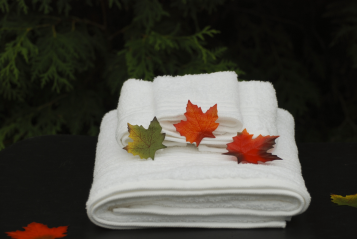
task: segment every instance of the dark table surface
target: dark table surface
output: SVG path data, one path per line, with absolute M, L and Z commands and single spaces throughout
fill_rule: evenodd
M 0 230 L 0 238 L 10 238 L 4 232 L 20 230 L 32 222 L 44 223 L 50 227 L 69 226 L 66 238 L 89 239 L 135 238 L 156 239 L 165 238 L 176 239 L 202 238 L 206 239 L 221 238 L 262 238 L 266 239 L 299 238 L 357 238 L 357 208 L 345 206 L 339 206 L 331 202 L 330 197 L 331 193 L 343 195 L 357 193 L 357 143 L 306 143 L 298 144 L 299 156 L 306 185 L 312 197 L 312 201 L 307 211 L 301 215 L 295 216 L 287 225 L 285 229 L 198 229 L 165 228 L 129 230 L 112 230 L 101 228 L 93 224 L 87 217 L 85 207 L 92 181 L 97 138 L 82 136 L 43 136 L 24 140 L 13 145 L 0 152 L 0 187 L 1 191 Z

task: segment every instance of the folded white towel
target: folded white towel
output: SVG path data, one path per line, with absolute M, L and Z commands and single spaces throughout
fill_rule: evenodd
M 185 146 L 187 143 L 185 137 L 179 134 L 173 124 L 178 123 L 182 120 L 186 120 L 185 113 L 188 100 L 202 108 L 204 113 L 211 107 L 217 104 L 219 118 L 216 122 L 220 124 L 214 132 L 215 138 L 204 138 L 201 142 L 199 149 L 201 151 L 220 152 L 225 151 L 226 144 L 242 129 L 242 123 L 239 106 L 238 82 L 236 72 L 217 72 L 209 74 L 189 75 L 173 77 L 169 76 L 161 76 L 154 79 L 154 83 L 140 80 L 130 79 L 123 84 L 118 105 L 118 115 L 119 123 L 116 130 L 116 137 L 117 141 L 121 147 L 125 147 L 131 140 L 127 128 L 127 123 L 134 125 L 142 125 L 146 129 L 155 115 L 160 123 L 166 136 L 163 144 L 166 146 Z M 216 147 L 220 147 L 217 151 Z
M 184 115 L 188 101 L 202 108 L 202 111 L 205 112 L 211 107 L 217 104 L 219 119 L 215 122 L 220 124 L 214 132 L 215 138 L 204 138 L 201 142 L 202 145 L 213 145 L 220 141 L 230 140 L 238 132 L 242 130 L 242 122 L 239 107 L 238 81 L 236 73 L 231 71 L 219 72 L 207 74 L 188 75 L 172 77 L 173 76 L 159 76 L 154 79 L 153 84 L 153 93 L 155 105 L 156 116 L 161 125 L 166 136 L 166 141 L 179 142 L 183 143 L 187 140 L 177 132 L 173 124 L 179 123 L 182 120 L 187 120 Z
M 155 227 L 187 227 L 232 228 L 284 227 L 291 216 L 299 214 L 306 210 L 310 202 L 310 197 L 303 180 L 294 137 L 294 119 L 287 111 L 279 109 L 277 114 L 278 142 L 272 152 L 283 159 L 256 165 L 250 164 L 237 164 L 235 157 L 219 154 L 199 152 L 195 146 L 167 148 L 156 153 L 155 160 L 142 160 L 138 157 L 128 153 L 119 146 L 115 140 L 115 128 L 118 122 L 116 110 L 110 112 L 105 115 L 101 124 L 96 154 L 93 183 L 87 203 L 87 213 L 91 221 L 99 226 L 114 229 L 121 229 Z
M 236 72 L 218 72 L 210 74 L 189 75 L 173 77 L 169 76 L 162 76 L 155 78 L 154 82 L 150 82 L 132 79 L 127 80 L 123 85 L 118 105 L 118 116 L 119 122 L 116 131 L 116 137 L 117 141 L 121 147 L 125 147 L 131 140 L 127 128 L 127 123 L 134 125 L 142 125 L 146 129 L 155 115 L 157 117 L 166 134 L 165 141 L 162 143 L 166 146 L 185 146 L 187 142 L 185 137 L 179 134 L 173 124 L 179 123 L 182 120 L 186 120 L 185 113 L 188 100 L 202 108 L 204 112 L 217 103 L 219 119 L 215 122 L 221 123 L 213 133 L 217 138 L 204 138 L 198 148 L 201 152 L 217 152 L 222 153 L 226 152 L 226 146 L 238 132 L 245 128 L 255 137 L 260 134 L 265 135 L 277 135 L 276 121 L 277 103 L 275 91 L 270 82 L 251 81 L 238 83 Z M 241 125 L 244 120 L 244 126 Z

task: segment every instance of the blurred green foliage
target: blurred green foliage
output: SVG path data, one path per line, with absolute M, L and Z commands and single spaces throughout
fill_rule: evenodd
M 98 135 L 100 121 L 104 113 L 116 107 L 122 83 L 129 78 L 151 80 L 158 75 L 178 75 L 229 70 L 236 71 L 241 79 L 272 81 L 277 91 L 279 106 L 290 111 L 295 116 L 297 141 L 357 141 L 356 79 L 357 55 L 357 4 L 353 1 L 319 1 L 303 2 L 299 1 L 209 0 L 82 0 L 0 0 L 0 149 L 22 139 L 39 135 L 58 134 Z

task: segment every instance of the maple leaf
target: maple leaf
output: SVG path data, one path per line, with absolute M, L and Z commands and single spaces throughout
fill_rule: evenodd
M 339 205 L 345 205 L 355 207 L 357 208 L 357 194 L 351 195 L 347 195 L 344 197 L 340 195 L 331 194 L 331 198 L 333 203 L 335 203 Z
M 29 224 L 28 223 L 27 227 L 22 227 L 26 230 L 24 231 L 20 231 L 18 230 L 14 232 L 6 232 L 8 236 L 9 236 L 14 239 L 50 239 L 61 238 L 66 236 L 67 235 L 63 234 L 67 232 L 67 227 L 69 226 L 62 226 L 55 228 L 49 228 L 45 225 L 40 223 L 33 222 Z
M 188 102 L 185 115 L 188 121 L 183 121 L 182 119 L 180 123 L 174 125 L 176 129 L 181 135 L 186 137 L 186 141 L 191 143 L 196 142 L 196 146 L 198 147 L 203 138 L 207 137 L 210 138 L 215 138 L 212 132 L 218 127 L 219 123 L 214 123 L 218 119 L 217 108 L 217 104 L 207 110 L 206 113 L 203 113 L 201 108 L 193 104 L 188 99 Z
M 165 133 L 161 133 L 162 128 L 158 121 L 156 117 L 154 117 L 149 126 L 147 130 L 142 126 L 128 124 L 129 137 L 135 141 L 133 142 L 129 142 L 127 146 L 123 148 L 134 155 L 139 155 L 141 159 L 144 158 L 146 159 L 150 157 L 154 160 L 154 157 L 157 150 L 167 147 L 162 144 L 165 137 Z
M 264 136 L 260 135 L 256 138 L 252 140 L 253 134 L 248 133 L 245 128 L 242 132 L 237 134 L 237 136 L 233 137 L 233 142 L 227 144 L 227 149 L 229 152 L 223 154 L 227 155 L 231 155 L 237 157 L 237 163 L 244 162 L 242 161 L 249 163 L 258 164 L 259 161 L 264 162 L 276 160 L 282 160 L 277 156 L 267 152 L 267 150 L 271 149 L 275 143 L 275 139 L 280 136 Z

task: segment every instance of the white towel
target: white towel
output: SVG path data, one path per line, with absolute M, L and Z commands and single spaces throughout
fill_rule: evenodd
M 157 77 L 153 83 L 140 80 L 130 79 L 123 84 L 118 105 L 118 116 L 119 122 L 116 132 L 116 138 L 120 146 L 124 147 L 131 141 L 127 128 L 127 123 L 134 125 L 142 125 L 146 129 L 155 115 L 157 117 L 166 134 L 165 141 L 162 143 L 166 146 L 185 146 L 187 142 L 184 136 L 180 136 L 173 124 L 178 123 L 182 120 L 186 120 L 185 113 L 188 100 L 201 107 L 204 112 L 217 103 L 219 119 L 215 122 L 221 123 L 213 133 L 217 138 L 204 138 L 198 148 L 201 152 L 217 152 L 222 153 L 227 152 L 226 146 L 238 132 L 245 128 L 256 137 L 260 134 L 264 135 L 277 135 L 277 129 L 275 124 L 277 111 L 277 102 L 275 90 L 270 82 L 251 81 L 238 83 L 237 76 L 234 72 L 217 72 L 212 74 L 189 75 L 174 77 L 169 76 Z M 242 121 L 246 122 L 242 127 Z
M 213 132 L 216 138 L 204 138 L 199 147 L 199 151 L 220 152 L 225 152 L 226 145 L 238 132 L 242 130 L 242 123 L 239 106 L 238 82 L 236 72 L 217 72 L 209 74 L 189 75 L 173 77 L 169 76 L 157 77 L 153 83 L 145 81 L 132 79 L 127 80 L 123 85 L 118 105 L 118 115 L 119 123 L 116 130 L 116 137 L 117 141 L 121 147 L 125 147 L 131 140 L 127 128 L 127 123 L 134 125 L 142 125 L 146 129 L 155 115 L 157 117 L 166 134 L 165 141 L 162 143 L 166 146 L 183 146 L 187 144 L 185 137 L 179 134 L 173 124 L 178 123 L 182 120 L 186 120 L 185 113 L 188 100 L 202 108 L 204 113 L 211 107 L 217 104 L 219 118 L 216 122 L 220 124 L 217 129 Z
M 218 72 L 207 74 L 202 74 L 178 76 L 174 77 L 170 76 L 159 76 L 154 79 L 153 84 L 153 93 L 155 105 L 156 116 L 162 127 L 168 141 L 185 143 L 186 139 L 177 132 L 173 124 L 179 123 L 182 120 L 186 120 L 185 114 L 188 100 L 193 104 L 201 108 L 204 113 L 211 107 L 217 104 L 219 118 L 215 122 L 220 124 L 213 133 L 217 138 L 204 138 L 201 142 L 202 145 L 216 145 L 217 142 L 230 140 L 238 132 L 242 130 L 242 122 L 239 107 L 238 81 L 236 73 L 231 70 L 226 72 Z
M 249 133 L 254 135 L 253 138 L 255 138 L 259 135 L 265 136 L 269 135 L 273 136 L 278 134 L 276 123 L 277 117 L 278 104 L 275 90 L 273 86 L 270 82 L 256 81 L 243 81 L 239 83 L 239 87 L 237 93 L 239 96 L 239 107 L 241 114 L 241 118 L 243 122 L 243 129 L 247 129 Z M 232 141 L 232 137 L 229 140 L 225 139 L 222 141 L 216 141 L 216 145 L 209 147 L 205 144 L 199 145 L 198 149 L 201 151 L 216 152 L 223 153 L 228 152 L 226 149 L 226 144 Z
M 278 105 L 275 90 L 273 86 L 270 82 L 254 81 L 244 81 L 239 83 L 239 88 L 238 92 L 240 99 L 240 109 L 242 114 L 244 124 L 243 127 L 247 129 L 250 134 L 254 134 L 253 138 L 255 138 L 260 134 L 264 136 L 269 135 L 277 135 L 278 130 L 276 126 L 277 114 Z
M 91 221 L 99 226 L 114 229 L 122 229 L 156 227 L 193 227 L 216 228 L 248 228 L 271 227 L 285 227 L 286 222 L 290 217 L 304 212 L 310 204 L 310 196 L 305 186 L 298 157 L 298 153 L 294 137 L 294 119 L 287 111 L 279 109 L 277 115 L 277 129 L 280 136 L 272 153 L 283 159 L 260 164 L 237 164 L 235 157 L 220 154 L 199 152 L 195 146 L 167 148 L 156 153 L 155 160 L 142 160 L 138 157 L 128 153 L 119 146 L 115 140 L 115 128 L 118 122 L 116 110 L 110 112 L 105 115 L 101 124 L 97 147 L 93 182 L 86 206 L 88 215 Z
M 153 96 L 152 83 L 147 81 L 132 79 L 128 79 L 130 80 L 125 81 L 122 87 L 117 110 L 118 123 L 116 129 L 116 139 L 121 148 L 125 147 L 128 143 L 133 141 L 129 137 L 128 126 L 127 124 L 129 123 L 133 125 L 141 125 L 147 129 L 150 123 L 155 116 L 155 104 Z M 174 145 L 181 146 L 185 146 L 187 142 L 181 143 L 173 143 L 166 140 L 164 143 L 165 146 L 170 146 Z

